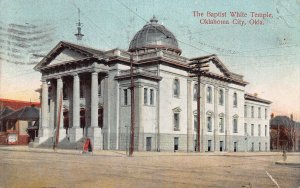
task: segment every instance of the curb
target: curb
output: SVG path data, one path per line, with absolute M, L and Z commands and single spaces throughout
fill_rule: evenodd
M 292 162 L 276 161 L 278 162 L 275 162 L 275 164 L 279 165 L 292 166 L 296 167 L 300 167 L 300 163 Z

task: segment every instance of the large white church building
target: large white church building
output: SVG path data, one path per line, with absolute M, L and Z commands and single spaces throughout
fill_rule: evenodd
M 90 138 L 94 149 L 124 150 L 129 147 L 131 118 L 130 83 L 130 57 L 133 58 L 135 93 L 135 148 L 139 151 L 195 151 L 197 140 L 197 79 L 191 76 L 189 72 L 189 63 L 193 60 L 182 56 L 175 36 L 154 18 L 135 34 L 131 42 L 128 50 L 113 49 L 108 51 L 103 51 L 67 42 L 59 42 L 34 69 L 42 73 L 42 85 L 41 112 L 39 136 L 32 145 L 36 147 L 41 146 L 51 146 L 55 139 L 56 127 L 59 127 L 58 147 L 73 148 L 79 148 L 84 138 Z M 271 102 L 246 93 L 244 88 L 248 83 L 243 80 L 243 76 L 232 72 L 226 67 L 215 54 L 200 58 L 209 58 L 209 71 L 201 77 L 200 90 L 200 115 L 201 119 L 200 138 L 200 147 L 202 152 L 207 151 L 269 151 L 270 138 L 269 134 L 270 106 Z

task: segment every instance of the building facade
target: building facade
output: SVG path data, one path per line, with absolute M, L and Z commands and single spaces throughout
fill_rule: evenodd
M 60 42 L 34 69 L 42 73 L 42 105 L 39 138 L 35 141 L 34 146 L 44 145 L 51 145 L 57 136 L 61 147 L 74 147 L 86 137 L 90 138 L 94 149 L 126 150 L 129 145 L 129 138 L 131 114 L 131 84 L 130 65 L 133 65 L 135 118 L 135 149 L 141 151 L 160 151 L 169 150 L 194 151 L 197 143 L 197 80 L 191 76 L 189 63 L 194 60 L 182 56 L 175 36 L 153 17 L 134 37 L 131 42 L 128 51 L 117 49 L 103 51 L 66 42 Z M 249 151 L 254 142 L 253 151 L 269 151 L 269 127 L 265 130 L 265 125 L 269 120 L 270 102 L 245 93 L 245 87 L 248 83 L 243 80 L 243 76 L 230 72 L 216 55 L 211 55 L 200 58 L 209 60 L 209 67 L 210 71 L 201 76 L 200 89 L 200 115 L 201 119 L 200 142 L 201 151 Z M 245 105 L 256 109 L 260 108 L 260 117 L 250 118 L 244 116 Z M 248 136 L 248 128 L 254 123 L 255 134 Z M 247 123 L 247 131 L 244 130 Z

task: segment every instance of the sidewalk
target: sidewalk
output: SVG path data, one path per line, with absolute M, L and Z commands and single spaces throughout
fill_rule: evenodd
M 287 157 L 286 161 L 283 161 L 283 159 L 279 161 L 275 162 L 275 164 L 282 165 L 286 165 L 291 166 L 300 167 L 300 156 L 298 152 L 298 155 L 287 155 Z
M 208 152 L 202 153 L 190 152 L 188 153 L 183 151 L 175 152 L 166 151 L 158 152 L 152 151 L 154 152 L 148 152 L 142 151 L 140 152 L 134 152 L 134 156 L 137 157 L 145 157 L 172 156 L 229 156 L 233 157 L 266 156 L 280 156 L 283 154 L 280 152 Z M 49 153 L 67 154 L 78 155 L 83 155 L 82 150 L 76 150 L 58 149 L 54 150 L 51 148 L 33 148 L 26 146 L 0 146 L 0 151 L 15 151 L 26 152 Z M 86 155 L 104 156 L 119 157 L 126 157 L 126 151 L 110 150 L 95 150 L 91 153 L 87 153 Z M 288 153 L 288 159 L 284 162 L 286 163 L 291 160 L 295 164 L 300 157 L 300 153 Z M 298 160 L 299 165 L 300 164 L 300 160 Z

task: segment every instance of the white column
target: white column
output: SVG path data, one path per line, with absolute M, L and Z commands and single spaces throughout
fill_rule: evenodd
M 229 98 L 229 91 L 226 87 L 225 92 L 225 129 L 226 127 L 225 134 L 225 149 L 226 151 L 230 151 L 230 144 L 231 146 L 230 141 L 231 143 L 230 138 L 229 121 L 229 100 L 228 102 Z
M 206 139 L 207 130 L 205 122 L 206 118 L 205 108 L 206 104 L 205 96 L 205 85 L 204 83 L 200 83 L 200 120 L 201 124 L 200 129 L 201 127 L 200 133 L 201 131 L 200 142 L 200 148 L 201 152 L 205 152 L 206 148 L 207 138 Z
M 147 148 L 146 147 L 144 144 L 144 134 L 143 115 L 143 105 L 144 105 L 143 101 L 144 97 L 143 92 L 144 88 L 142 86 L 138 86 L 136 87 L 135 88 L 135 115 L 135 123 L 136 121 L 135 128 L 135 144 L 138 143 L 137 146 L 138 151 L 143 151 Z M 150 148 L 153 149 L 154 147 Z M 153 137 L 152 139 L 154 139 Z
M 70 107 L 70 111 L 72 110 L 72 123 L 69 135 L 70 135 L 70 142 L 75 142 L 79 141 L 82 137 L 82 131 L 80 127 L 80 79 L 78 74 L 75 74 L 73 77 L 73 92 L 72 96 L 73 98 L 69 100 L 72 100 L 72 109 Z
M 63 123 L 63 82 L 61 78 L 59 78 L 57 79 L 56 96 L 56 131 L 59 125 L 59 141 L 63 140 L 66 136 L 66 132 L 63 126 L 64 126 Z
M 79 77 L 77 74 L 73 76 L 73 110 L 72 108 L 73 113 L 72 128 L 80 128 L 80 82 Z
M 215 86 L 214 89 L 214 151 L 218 151 L 220 149 L 216 147 L 219 145 L 218 140 L 219 142 L 218 135 L 218 130 L 219 132 L 218 128 L 219 124 L 218 111 L 218 87 Z
M 93 71 L 91 78 L 91 127 L 98 127 L 98 73 L 94 72 Z
M 193 127 L 193 116 L 192 103 L 193 99 L 192 86 L 192 80 L 187 80 L 187 152 L 192 151 L 193 151 L 193 147 L 194 139 L 192 125 Z
M 38 138 L 35 139 L 35 143 L 38 145 L 44 142 L 50 137 L 51 137 L 51 134 L 49 126 L 49 121 L 48 104 L 48 86 L 47 81 L 43 79 L 42 82 L 42 93 L 41 110 L 41 125 L 40 125 Z
M 97 72 L 93 72 L 91 75 L 91 80 L 90 99 L 90 103 L 87 103 L 86 106 L 90 104 L 90 109 L 91 117 L 90 121 L 91 125 L 88 129 L 88 137 L 91 139 L 93 148 L 96 149 L 103 149 L 103 143 L 102 132 L 101 128 L 98 127 L 98 74 Z
M 42 107 L 41 111 L 42 115 L 42 123 L 41 128 L 44 128 L 49 126 L 48 123 L 48 85 L 46 80 L 43 80 L 42 83 Z

